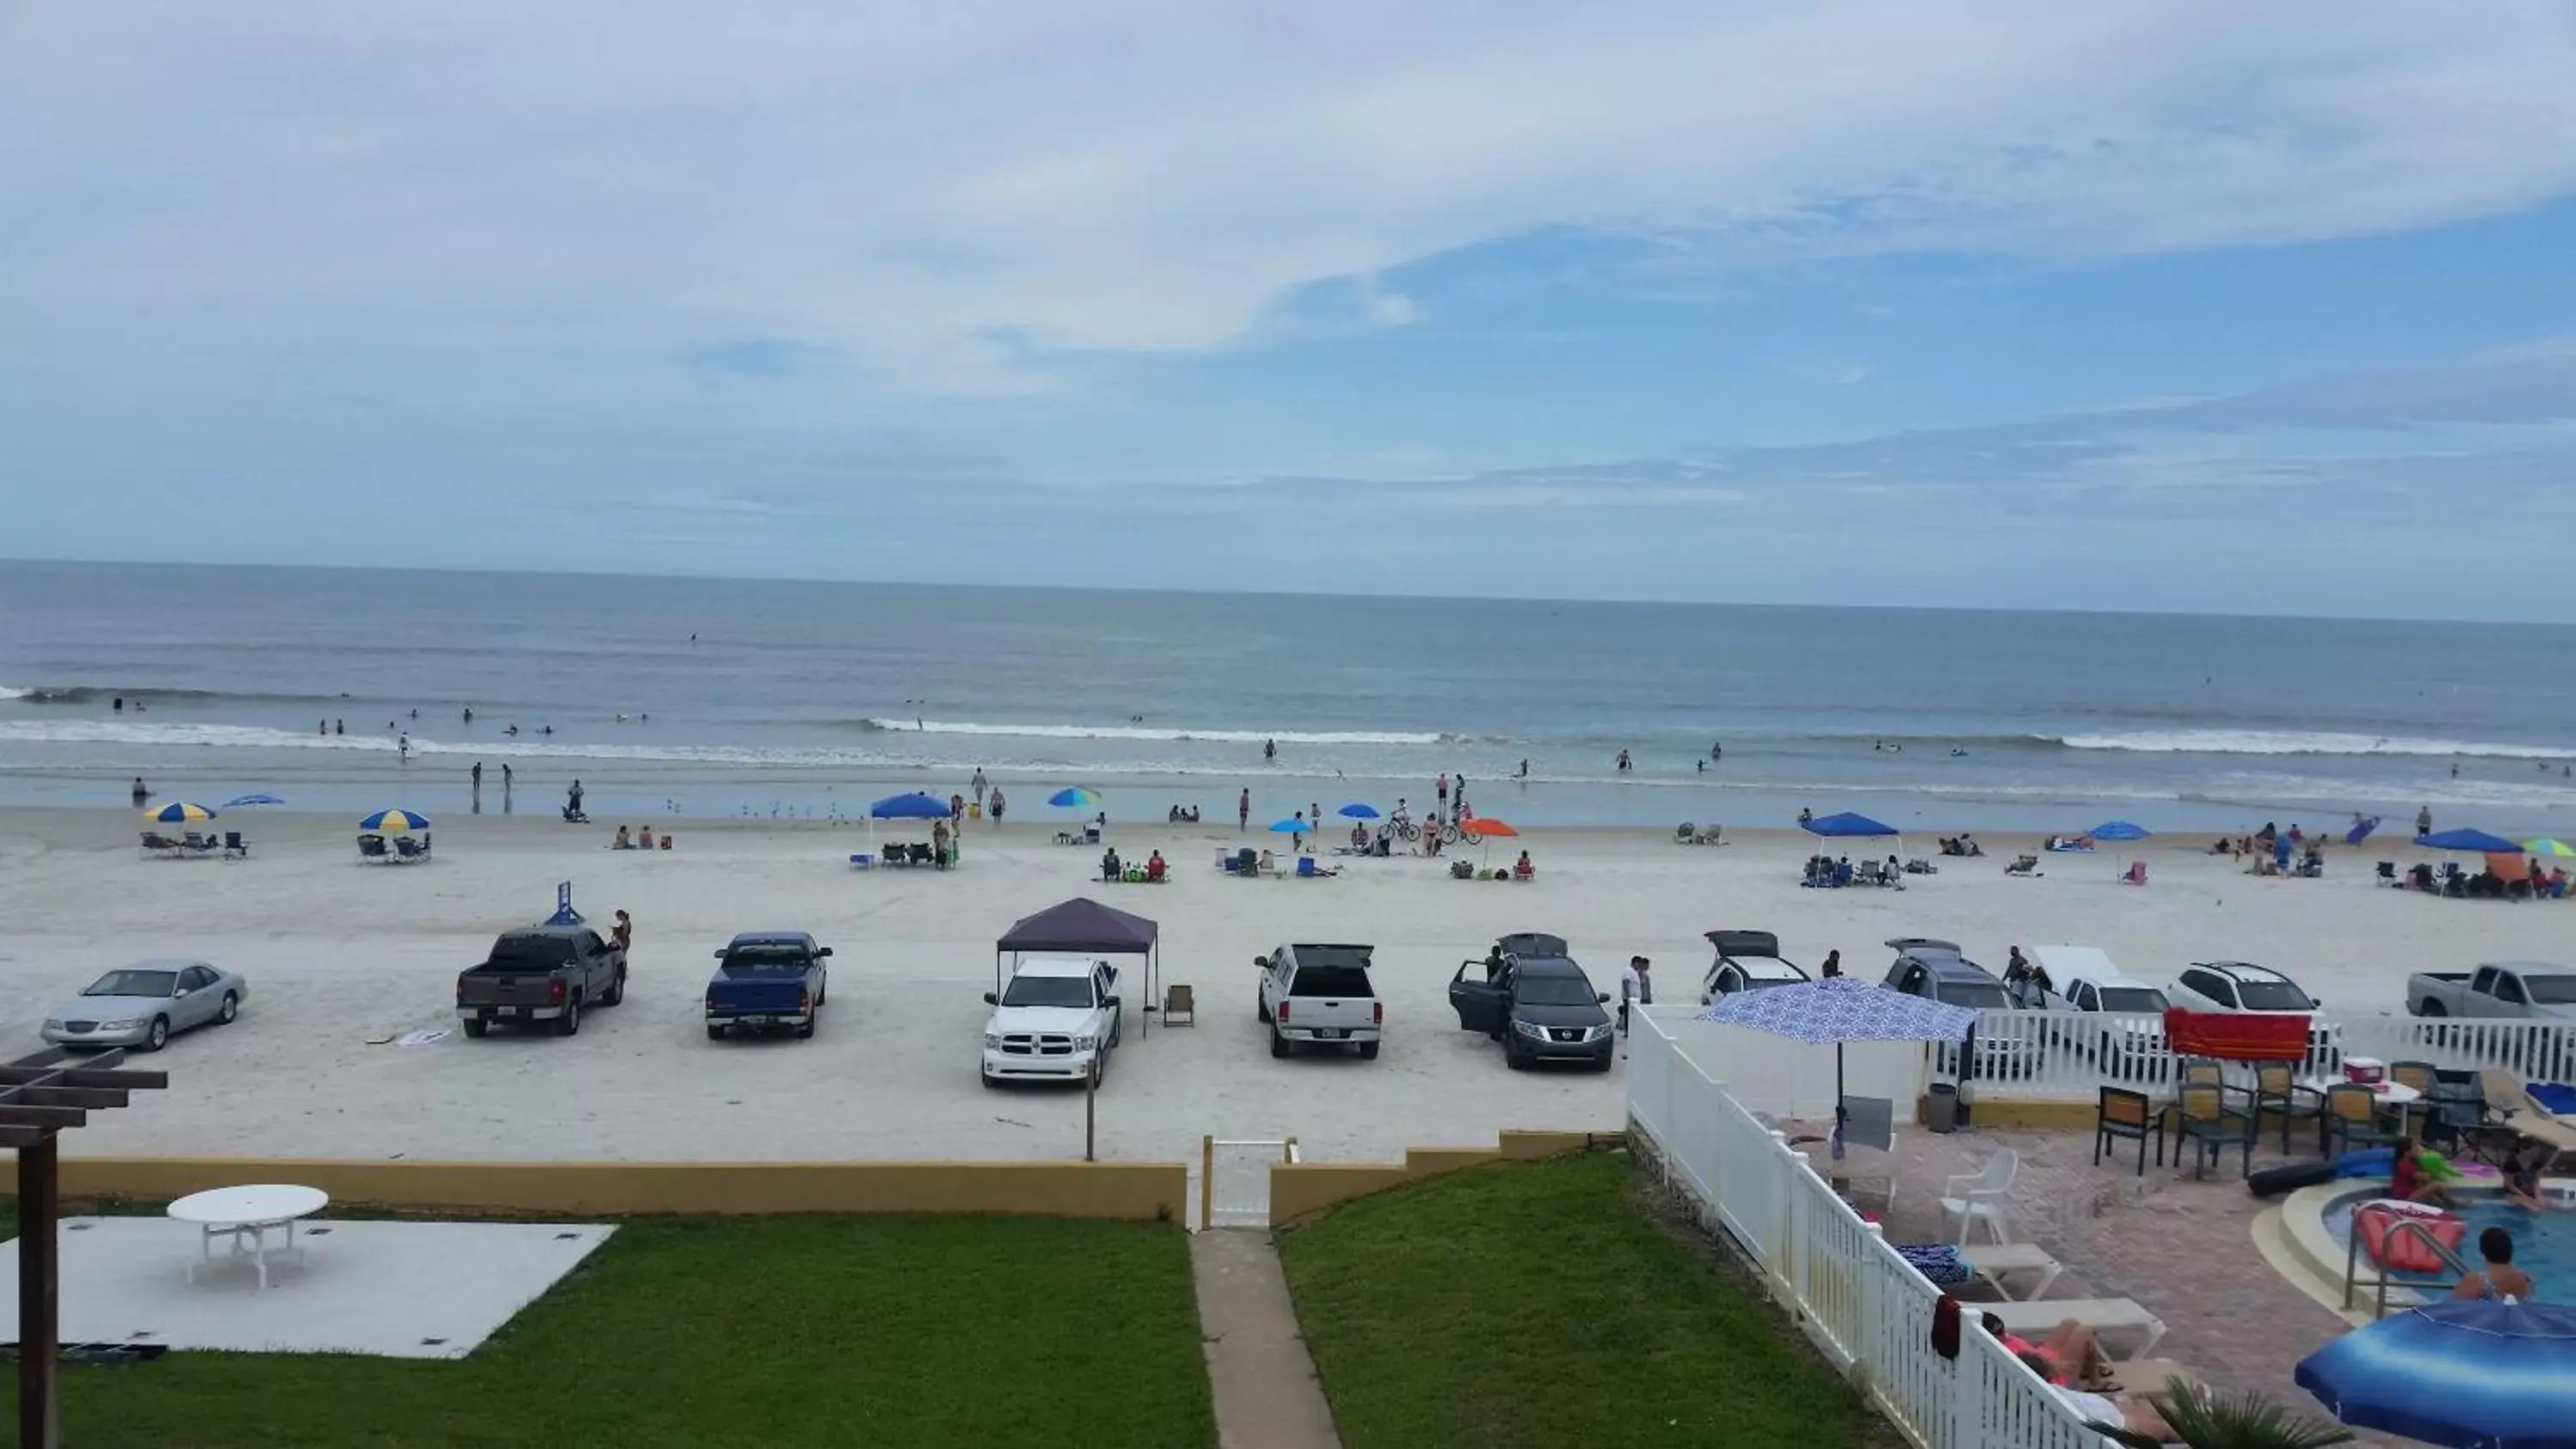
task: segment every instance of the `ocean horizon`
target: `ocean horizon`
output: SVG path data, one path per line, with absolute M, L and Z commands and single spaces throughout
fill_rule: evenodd
M 844 817 L 897 790 L 960 791 L 978 768 L 1009 791 L 1014 818 L 1047 819 L 1044 798 L 1066 783 L 1099 788 L 1112 816 L 1159 818 L 1173 803 L 1228 817 L 1250 788 L 1258 825 L 1311 804 L 1429 807 L 1437 775 L 1464 775 L 1479 811 L 1534 825 L 1788 825 L 1799 809 L 1863 811 L 1910 830 L 2081 829 L 2116 815 L 2162 830 L 2249 830 L 2267 820 L 2339 826 L 2353 813 L 2384 815 L 2402 833 L 2416 810 L 2510 834 L 2576 833 L 2576 642 L 2562 630 L 2408 620 L 1448 598 L 202 565 L 0 562 L 0 803 L 124 807 L 135 775 L 165 800 L 275 793 L 296 809 L 469 809 L 468 770 L 485 765 L 484 809 L 497 811 L 505 763 L 516 813 L 550 813 L 578 777 L 595 815 Z

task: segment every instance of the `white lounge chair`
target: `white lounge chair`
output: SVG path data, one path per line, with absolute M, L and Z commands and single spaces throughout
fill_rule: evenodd
M 2064 1269 L 2044 1248 L 2032 1243 L 2003 1243 L 1961 1246 L 1958 1257 L 1985 1283 L 2006 1300 L 2031 1300 L 2043 1297 Z M 2026 1293 L 2014 1294 L 2004 1281 L 2007 1275 L 2024 1272 L 2039 1274 L 2038 1281 Z
M 2035 1340 L 2043 1339 L 2060 1323 L 2071 1319 L 2105 1339 L 2105 1353 L 2113 1353 L 2107 1339 L 2114 1333 L 2140 1333 L 2144 1337 L 2132 1353 L 2113 1356 L 2116 1363 L 2148 1357 L 2167 1329 L 2164 1323 L 2131 1298 L 2110 1299 L 2024 1300 L 1979 1306 L 1978 1311 L 1994 1313 L 2010 1332 Z
M 2016 1151 L 2005 1149 L 1990 1157 L 1978 1173 L 1947 1177 L 1939 1203 L 1945 1224 L 1952 1215 L 1961 1220 L 1956 1244 L 1966 1246 L 1972 1224 L 1984 1220 L 1997 1245 L 2010 1242 L 2006 1224 L 2005 1195 L 2017 1176 L 2018 1160 Z

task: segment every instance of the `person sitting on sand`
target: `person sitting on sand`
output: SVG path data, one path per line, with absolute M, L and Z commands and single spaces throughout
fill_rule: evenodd
M 1257 861 L 1257 872 L 1261 874 L 1276 874 L 1276 866 L 1272 852 L 1265 847 L 1259 854 Z
M 1354 853 L 1366 855 L 1369 851 L 1370 837 L 1365 823 L 1355 822 L 1351 834 L 1351 848 Z
M 1168 868 L 1164 858 L 1160 855 L 1159 850 L 1155 849 L 1149 853 L 1149 857 L 1144 868 L 1147 881 L 1159 883 L 1165 879 Z
M 1527 850 L 1522 850 L 1513 868 L 1514 878 L 1526 880 L 1534 877 L 1534 865 Z
M 621 824 L 617 829 L 612 845 L 613 849 L 624 850 L 633 848 L 629 827 Z
M 649 825 L 638 827 L 636 843 L 638 849 L 651 850 L 655 848 L 655 840 Z
M 1106 849 L 1101 860 L 1101 880 L 1113 882 L 1119 880 L 1123 873 L 1122 863 L 1116 850 L 1114 846 Z
M 2536 1285 L 2528 1272 L 2512 1264 L 2513 1248 L 2511 1234 L 2499 1225 L 2482 1230 L 2479 1239 L 2482 1268 L 2466 1273 L 2454 1289 L 2452 1296 L 2457 1299 L 2486 1299 L 2511 1304 L 2533 1302 L 2536 1297 Z

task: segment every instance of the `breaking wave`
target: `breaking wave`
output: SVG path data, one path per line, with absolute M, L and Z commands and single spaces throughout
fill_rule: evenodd
M 2576 760 L 2576 749 L 2489 742 L 2322 732 L 2208 730 L 2175 730 L 2067 734 L 2055 739 L 2071 749 L 2154 753 L 2455 757 Z
M 863 724 L 875 731 L 920 734 L 1063 739 L 1093 739 L 1172 742 L 1185 741 L 1258 744 L 1269 740 L 1283 744 L 1336 745 L 1428 746 L 1460 742 L 1461 737 L 1434 732 L 1325 731 L 1321 732 L 1239 730 L 1165 727 L 1138 724 L 1100 725 L 989 723 L 869 718 Z

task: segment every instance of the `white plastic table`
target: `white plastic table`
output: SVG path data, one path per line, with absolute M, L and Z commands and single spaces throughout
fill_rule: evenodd
M 2414 1110 L 2422 1102 L 2422 1093 L 2415 1088 L 2393 1080 L 2385 1080 L 2370 1087 L 2378 1108 L 2395 1111 L 2400 1132 L 2408 1130 Z M 2321 1098 L 2331 1087 L 2353 1085 L 2339 1076 L 2302 1078 L 2296 1085 L 2316 1091 Z
M 301 1262 L 302 1249 L 295 1242 L 295 1222 L 321 1210 L 329 1203 L 328 1193 L 313 1187 L 283 1184 L 252 1184 L 202 1191 L 171 1202 L 166 1211 L 169 1218 L 197 1224 L 201 1230 L 201 1261 L 187 1266 L 190 1283 L 198 1269 L 212 1265 L 211 1246 L 218 1235 L 230 1238 L 230 1258 L 249 1255 L 253 1260 L 260 1289 L 266 1289 L 271 1254 Z M 269 1235 L 282 1228 L 285 1241 L 272 1251 Z

